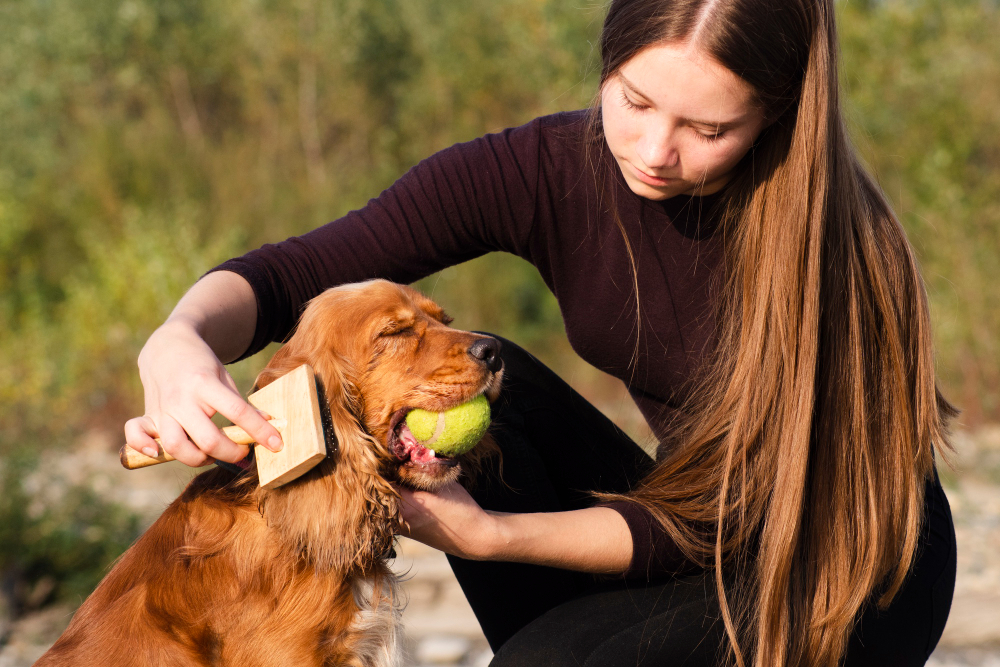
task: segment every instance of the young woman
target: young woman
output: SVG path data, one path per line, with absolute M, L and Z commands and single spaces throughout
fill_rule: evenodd
M 126 424 L 128 443 L 141 450 L 158 434 L 171 454 L 190 465 L 241 459 L 247 451 L 226 440 L 207 418 L 217 410 L 268 444 L 278 435 L 242 400 L 220 361 L 246 356 L 287 335 L 303 303 L 330 285 L 376 277 L 408 282 L 492 250 L 511 252 L 532 261 L 559 300 L 570 340 L 581 356 L 623 380 L 661 442 L 656 463 L 553 374 L 509 341 L 504 343 L 506 390 L 496 408 L 506 484 L 481 483 L 472 496 L 457 484 L 436 494 L 403 492 L 408 535 L 445 550 L 495 652 L 497 665 L 710 665 L 922 665 L 940 637 L 954 588 L 955 552 L 952 520 L 934 470 L 934 448 L 946 447 L 944 428 L 953 410 L 936 392 L 926 300 L 911 249 L 887 202 L 852 150 L 841 119 L 832 0 L 612 0 L 601 36 L 602 70 L 598 102 L 589 112 L 559 114 L 443 151 L 421 163 L 364 208 L 307 234 L 227 262 L 197 283 L 143 348 L 140 359 L 147 414 Z

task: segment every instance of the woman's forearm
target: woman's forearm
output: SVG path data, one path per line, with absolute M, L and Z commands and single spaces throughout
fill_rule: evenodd
M 551 513 L 506 514 L 489 512 L 496 519 L 497 533 L 494 547 L 488 559 L 545 565 L 592 573 L 619 574 L 628 569 L 632 556 L 632 538 L 627 523 L 619 513 L 610 508 L 595 507 L 580 510 Z
M 420 491 L 397 487 L 401 497 L 401 533 L 450 554 L 468 559 L 520 562 L 594 573 L 617 574 L 627 570 L 632 560 L 632 536 L 626 520 L 615 510 L 604 507 L 549 513 L 510 514 L 483 510 L 459 483 L 451 483 L 434 492 Z
M 249 283 L 240 275 L 227 271 L 217 271 L 205 276 L 191 287 L 174 308 L 164 325 L 181 324 L 192 327 L 209 346 L 223 363 L 228 363 L 239 357 L 246 351 L 253 339 L 257 316 L 257 305 L 254 293 Z

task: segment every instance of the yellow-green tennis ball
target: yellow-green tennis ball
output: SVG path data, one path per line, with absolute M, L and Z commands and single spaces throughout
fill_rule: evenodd
M 482 439 L 491 421 L 489 402 L 483 394 L 472 400 L 443 412 L 433 412 L 415 408 L 406 415 L 405 420 L 412 434 L 422 446 L 444 456 L 457 456 L 470 450 Z

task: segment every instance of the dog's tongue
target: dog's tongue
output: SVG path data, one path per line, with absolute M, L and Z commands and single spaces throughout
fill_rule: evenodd
M 434 451 L 426 448 L 419 444 L 407 425 L 404 422 L 399 431 L 399 439 L 403 443 L 405 452 L 409 454 L 409 459 L 417 463 L 425 463 L 434 460 L 436 457 Z

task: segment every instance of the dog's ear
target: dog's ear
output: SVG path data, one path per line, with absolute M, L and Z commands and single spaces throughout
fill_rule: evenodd
M 304 552 L 317 567 L 341 571 L 366 571 L 388 552 L 399 523 L 399 497 L 391 485 L 380 474 L 382 451 L 375 439 L 367 433 L 361 420 L 362 401 L 352 379 L 355 375 L 353 365 L 332 347 L 301 344 L 299 331 L 276 355 L 258 377 L 257 384 L 261 387 L 306 362 L 312 365 L 328 405 L 335 443 L 326 460 L 300 478 L 260 496 L 261 508 L 270 525 L 282 535 L 283 539 Z
M 317 371 L 322 379 L 337 444 L 330 479 L 334 484 L 335 499 L 332 510 L 336 515 L 335 531 L 337 546 L 335 565 L 343 569 L 356 568 L 366 570 L 390 550 L 393 537 L 399 526 L 399 495 L 381 474 L 386 454 L 372 435 L 367 432 L 362 421 L 363 407 L 362 399 L 352 380 L 353 375 L 344 359 L 338 357 L 335 362 L 326 364 Z

